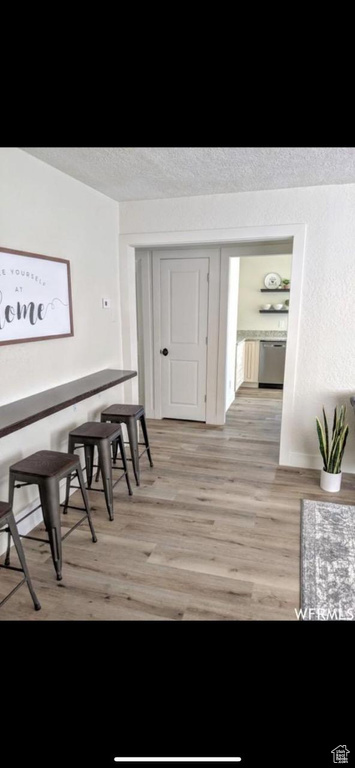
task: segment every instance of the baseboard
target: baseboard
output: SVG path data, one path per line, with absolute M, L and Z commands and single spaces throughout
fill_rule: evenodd
M 314 469 L 320 470 L 322 468 L 323 464 L 319 454 L 310 454 L 298 452 L 290 452 L 289 457 L 289 461 L 286 465 L 283 461 L 284 466 L 296 467 Z M 343 473 L 355 474 L 355 464 L 351 457 L 343 459 L 342 468 Z

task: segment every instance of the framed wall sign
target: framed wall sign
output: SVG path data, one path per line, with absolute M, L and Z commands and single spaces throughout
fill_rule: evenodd
M 74 335 L 69 261 L 28 252 L 0 248 L 0 345 L 43 340 L 53 338 L 60 338 Z

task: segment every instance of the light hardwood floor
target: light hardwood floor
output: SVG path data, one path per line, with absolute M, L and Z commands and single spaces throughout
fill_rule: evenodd
M 98 543 L 92 544 L 86 523 L 79 527 L 63 542 L 63 581 L 56 582 L 48 546 L 23 539 L 28 564 L 43 610 L 34 612 L 25 584 L 0 610 L 0 620 L 294 620 L 299 603 L 300 504 L 301 498 L 329 500 L 329 496 L 319 490 L 319 471 L 278 467 L 282 393 L 276 390 L 241 389 L 228 413 L 225 427 L 214 427 L 194 422 L 169 420 L 147 421 L 155 467 L 150 470 L 146 457 L 142 459 L 141 488 L 134 487 L 134 496 L 127 497 L 125 482 L 120 482 L 115 490 L 115 521 L 109 522 L 102 494 L 90 493 Z M 352 504 L 355 498 L 355 484 L 353 475 L 344 475 L 342 490 L 336 501 Z M 16 574 L 0 570 L 0 599 L 19 580 Z M 62 526 L 73 525 L 77 513 L 71 512 Z M 72 503 L 80 503 L 77 495 L 72 497 Z

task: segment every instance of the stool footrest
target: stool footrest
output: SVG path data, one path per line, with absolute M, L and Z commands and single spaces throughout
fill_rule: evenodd
M 21 538 L 29 539 L 32 540 L 47 544 L 50 544 L 49 539 L 45 539 L 33 536 L 26 534 L 19 534 Z M 87 515 L 85 514 L 75 525 L 71 527 L 67 533 L 63 536 L 60 537 L 62 541 L 79 525 L 86 519 L 87 521 Z M 84 507 L 79 507 L 67 505 L 66 509 L 74 509 L 79 511 L 83 511 Z M 65 507 L 66 505 L 62 502 L 59 507 Z M 1 567 L 10 567 L 8 566 L 0 566 Z M 21 568 L 16 570 L 22 570 Z
M 140 459 L 144 454 L 145 453 L 147 452 L 147 448 L 146 448 L 139 454 L 138 458 Z M 132 463 L 132 458 L 130 457 L 126 457 L 127 459 L 127 461 L 131 461 Z
M 68 509 L 72 509 L 80 511 L 84 510 L 83 509 L 83 507 L 80 507 L 72 505 L 65 505 L 65 503 L 61 503 L 60 506 L 61 507 Z
M 23 520 L 24 520 L 29 516 L 39 509 L 40 509 L 42 505 L 40 503 L 39 505 L 25 515 L 19 520 L 16 520 L 17 527 Z
M 19 534 L 20 538 L 22 538 L 37 541 L 43 543 L 49 543 L 49 540 L 37 537 L 32 536 L 28 534 Z
M 24 572 L 22 568 L 18 567 L 11 566 L 11 565 L 0 564 L 0 568 L 2 568 L 8 570 L 18 571 L 23 573 Z
M 124 471 L 116 480 L 113 484 L 112 482 L 112 489 L 114 489 L 120 480 L 124 477 L 126 473 Z M 97 488 L 89 487 L 91 488 L 86 487 L 87 490 L 89 491 L 100 492 L 104 493 L 105 492 L 103 488 Z
M 24 577 L 19 584 L 15 586 L 12 590 L 0 603 L 0 607 L 5 604 L 10 597 L 26 582 L 26 579 Z
M 64 541 L 70 533 L 82 523 L 87 517 L 85 514 L 76 524 L 69 529 L 69 531 L 61 537 L 61 540 Z

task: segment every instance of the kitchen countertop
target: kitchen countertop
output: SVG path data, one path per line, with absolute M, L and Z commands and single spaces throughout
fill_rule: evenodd
M 246 330 L 242 330 L 237 332 L 237 337 L 236 344 L 237 344 L 244 340 L 251 340 L 272 339 L 276 341 L 282 341 L 287 340 L 287 331 L 266 331 Z

